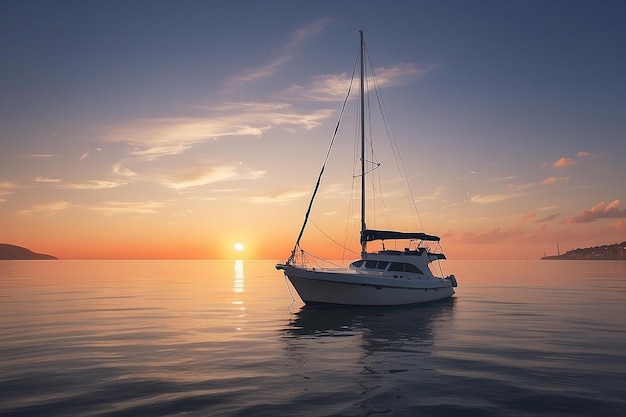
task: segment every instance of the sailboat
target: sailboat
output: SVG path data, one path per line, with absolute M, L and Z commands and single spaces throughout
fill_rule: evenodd
M 347 267 L 322 267 L 314 266 L 299 257 L 300 243 L 324 169 L 322 168 L 312 195 L 301 230 L 290 256 L 286 262 L 277 264 L 276 269 L 282 271 L 305 304 L 324 304 L 374 306 L 383 306 L 413 304 L 435 301 L 453 296 L 457 282 L 454 275 L 444 276 L 439 266 L 437 275 L 433 273 L 434 265 L 447 258 L 441 251 L 440 238 L 423 232 L 408 232 L 367 229 L 366 224 L 366 176 L 372 172 L 366 170 L 364 110 L 365 106 L 364 91 L 364 32 L 360 29 L 360 140 L 361 228 L 360 232 L 361 256 Z M 403 242 L 404 250 L 386 249 L 385 242 L 390 240 L 396 243 Z M 382 250 L 368 251 L 368 243 L 382 241 Z

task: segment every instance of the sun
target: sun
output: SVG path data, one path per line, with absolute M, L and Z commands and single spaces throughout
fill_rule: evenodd
M 239 252 L 240 250 L 241 252 L 244 248 L 244 245 L 242 243 L 238 242 L 234 244 L 234 249 Z

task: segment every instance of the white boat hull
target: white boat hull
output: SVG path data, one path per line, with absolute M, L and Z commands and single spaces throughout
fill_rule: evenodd
M 391 277 L 371 276 L 360 274 L 348 274 L 323 270 L 315 270 L 299 268 L 291 266 L 285 266 L 285 274 L 304 303 L 319 303 L 348 305 L 381 306 L 413 304 L 429 302 L 451 297 L 455 293 L 452 282 L 446 279 L 434 278 L 408 281 L 395 279 Z

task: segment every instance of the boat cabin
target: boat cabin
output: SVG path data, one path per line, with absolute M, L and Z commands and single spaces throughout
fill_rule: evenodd
M 382 272 L 401 272 L 412 273 L 420 275 L 425 275 L 423 271 L 413 264 L 404 262 L 393 262 L 378 260 L 362 260 L 362 259 L 351 263 L 350 269 L 358 269 L 363 270 L 363 269 Z

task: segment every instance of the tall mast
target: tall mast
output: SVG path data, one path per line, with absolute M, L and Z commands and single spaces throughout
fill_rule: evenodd
M 365 203 L 365 127 L 364 114 L 365 116 L 364 107 L 364 38 L 363 29 L 360 29 L 360 88 L 361 127 L 361 247 L 361 255 L 364 256 L 366 252 L 366 242 L 365 235 L 366 227 L 365 218 L 366 214 Z

